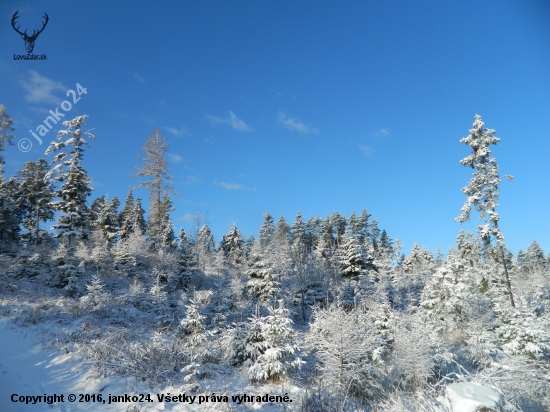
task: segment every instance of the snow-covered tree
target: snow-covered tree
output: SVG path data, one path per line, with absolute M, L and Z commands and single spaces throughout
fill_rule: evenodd
M 23 210 L 18 207 L 15 200 L 18 188 L 15 179 L 3 180 L 0 179 L 0 243 L 11 244 L 15 243 L 19 241 L 19 236 Z
M 359 220 L 358 225 L 359 228 L 358 233 L 358 237 L 361 244 L 364 244 L 367 238 L 368 234 L 367 232 L 370 224 L 369 220 L 372 215 L 367 212 L 366 209 L 363 209 L 361 214 L 358 219 Z
M 500 253 L 504 270 L 512 307 L 516 307 L 504 254 L 504 238 L 498 226 L 500 216 L 496 211 L 500 192 L 498 186 L 501 181 L 498 172 L 498 165 L 491 155 L 490 146 L 498 143 L 500 139 L 494 136 L 495 130 L 485 128 L 481 116 L 475 114 L 473 126 L 468 136 L 461 139 L 460 143 L 469 145 L 472 149 L 472 154 L 459 161 L 462 165 L 476 170 L 468 185 L 462 189 L 467 198 L 459 216 L 455 220 L 461 223 L 469 221 L 472 205 L 479 213 L 479 218 L 486 224 L 478 225 L 479 235 L 486 247 L 491 247 L 492 238 L 496 239 L 496 246 Z
M 125 201 L 123 208 L 118 217 L 119 232 L 119 236 L 121 240 L 127 239 L 133 232 L 132 211 L 133 213 L 134 203 L 133 191 L 134 190 L 130 189 Z
M 260 228 L 258 240 L 262 248 L 265 249 L 273 242 L 275 235 L 275 228 L 273 216 L 267 211 L 264 215 L 264 220 Z
M 392 362 L 396 376 L 393 377 L 403 389 L 410 389 L 415 390 L 420 389 L 426 386 L 429 380 L 433 375 L 435 363 L 433 359 L 432 349 L 430 345 L 431 324 L 427 324 L 426 320 L 416 314 L 409 316 L 405 316 L 401 321 L 397 323 L 393 329 Z
M 197 256 L 200 269 L 204 272 L 207 266 L 211 261 L 216 250 L 216 242 L 212 233 L 208 225 L 205 223 L 199 231 L 198 233 L 196 246 L 197 252 Z
M 378 223 L 376 219 L 372 219 L 367 226 L 367 231 L 366 229 L 367 237 L 367 241 L 371 244 L 377 249 L 380 241 L 381 232 L 378 226 Z
M 227 354 L 230 364 L 238 367 L 243 366 L 248 369 L 255 364 L 259 356 L 266 351 L 266 338 L 263 333 L 264 329 L 264 325 L 261 317 L 257 313 L 250 318 L 248 322 L 241 322 L 234 324 L 232 329 L 230 330 Z
M 533 271 L 537 270 L 543 273 L 547 267 L 547 264 L 543 249 L 542 249 L 538 243 L 534 240 L 527 248 L 525 255 L 523 259 L 522 266 L 527 269 Z
M 142 206 L 141 199 L 137 196 L 134 206 L 132 210 L 130 221 L 130 225 L 132 228 L 133 233 L 141 235 L 145 235 L 147 230 L 147 223 L 145 217 L 145 211 Z
M 14 135 L 12 134 L 14 130 L 12 126 L 14 120 L 6 113 L 6 109 L 4 105 L 0 104 L 0 184 L 4 178 L 3 173 L 3 167 L 5 162 L 3 157 L 1 153 L 5 150 L 5 146 L 6 142 L 9 144 L 13 144 Z
M 115 196 L 110 202 L 108 196 L 104 195 L 94 200 L 90 208 L 92 219 L 92 228 L 102 234 L 103 238 L 110 243 L 114 243 L 119 232 L 117 206 L 118 200 Z
M 205 324 L 205 317 L 200 312 L 198 303 L 194 300 L 190 300 L 190 304 L 185 307 L 187 308 L 185 318 L 181 320 L 179 330 L 182 333 L 188 337 L 187 344 L 193 349 L 197 351 L 202 349 L 203 351 L 206 342 L 210 334 L 207 330 Z
M 151 287 L 149 291 L 151 303 L 154 310 L 156 314 L 157 321 L 157 325 L 162 326 L 166 325 L 171 323 L 173 319 L 167 294 L 162 285 L 157 280 Z
M 161 247 L 175 248 L 177 245 L 174 229 L 170 215 L 171 212 L 175 210 L 168 194 L 165 193 L 161 202 L 160 205 L 161 210 L 159 214 L 160 216 L 160 227 L 159 238 Z
M 378 253 L 379 257 L 381 258 L 383 257 L 389 259 L 387 260 L 391 260 L 391 256 L 393 249 L 393 242 L 389 235 L 387 234 L 386 230 L 382 230 L 380 237 L 380 241 Z
M 225 235 L 223 235 L 222 241 L 220 247 L 227 259 L 233 264 L 238 265 L 242 264 L 244 260 L 244 239 L 234 223 L 230 231 Z
M 318 245 L 318 249 L 323 250 L 327 249 L 334 248 L 336 241 L 335 242 L 333 227 L 329 217 L 327 216 L 322 225 L 322 232 L 320 242 Z M 323 246 L 319 246 L 320 243 Z
M 465 308 L 472 299 L 477 300 L 481 294 L 487 292 L 483 287 L 484 283 L 482 273 L 479 269 L 471 267 L 467 261 L 460 257 L 460 253 L 454 249 L 451 249 L 447 259 L 442 266 L 438 268 L 431 278 L 422 292 L 421 301 L 421 305 L 431 318 L 437 321 L 437 329 L 443 331 L 448 331 L 462 325 Z
M 249 261 L 250 268 L 245 272 L 249 279 L 247 283 L 247 288 L 252 295 L 265 303 L 272 301 L 280 289 L 280 283 L 276 280 L 277 278 L 275 273 L 269 261 L 257 246 L 252 252 Z
M 347 279 L 353 279 L 365 272 L 365 261 L 363 252 L 356 235 L 351 232 L 351 230 L 347 230 L 341 238 L 339 249 L 340 265 L 342 276 Z
M 27 232 L 24 237 L 25 242 L 29 244 L 33 243 L 37 245 L 40 237 L 40 221 L 45 221 L 52 220 L 54 215 L 54 211 L 51 205 L 54 193 L 54 189 L 52 184 L 45 177 L 49 169 L 49 165 L 45 159 L 40 159 L 36 162 L 32 161 L 25 163 L 23 170 L 16 173 L 17 189 L 14 200 L 23 215 L 23 219 L 22 224 Z
M 262 335 L 263 351 L 256 359 L 254 363 L 248 367 L 248 373 L 255 381 L 268 381 L 277 382 L 282 378 L 286 377 L 292 370 L 299 369 L 305 362 L 301 360 L 298 354 L 299 348 L 293 338 L 294 332 L 292 328 L 292 321 L 289 316 L 289 310 L 284 307 L 282 300 L 279 300 L 277 308 L 268 308 L 269 312 L 268 316 L 262 319 L 261 331 Z
M 291 227 L 292 249 L 296 262 L 305 262 L 309 253 L 309 245 L 308 238 L 306 230 L 307 228 L 302 215 L 300 212 L 297 212 L 294 222 Z
M 283 216 L 281 215 L 278 220 L 275 230 L 275 242 L 277 248 L 280 245 L 291 245 L 290 227 Z
M 153 250 L 166 242 L 166 213 L 167 203 L 165 197 L 171 193 L 177 196 L 180 195 L 166 182 L 172 179 L 164 154 L 168 151 L 169 144 L 161 134 L 159 129 L 155 129 L 142 148 L 147 155 L 145 158 L 137 158 L 146 164 L 140 168 L 136 167 L 136 175 L 133 177 L 140 177 L 149 180 L 142 180 L 139 186 L 145 186 L 150 192 L 151 201 L 147 233 Z
M 308 258 L 306 262 L 302 264 L 296 265 L 293 275 L 292 291 L 293 295 L 293 301 L 294 305 L 299 306 L 302 319 L 305 321 L 307 320 L 306 312 L 308 308 L 312 306 L 317 302 L 323 302 L 326 298 L 326 289 L 324 286 L 322 276 L 322 263 L 312 258 Z
M 84 146 L 90 146 L 84 137 L 95 139 L 95 136 L 88 132 L 82 132 L 81 127 L 85 124 L 85 120 L 88 116 L 84 115 L 62 123 L 68 129 L 59 131 L 56 141 L 51 142 L 45 154 L 59 152 L 52 161 L 52 166 L 56 165 L 47 173 L 46 178 L 62 184 L 54 194 L 60 199 L 51 203 L 54 208 L 62 213 L 53 229 L 57 230 L 55 237 L 65 238 L 70 248 L 72 238 L 86 238 L 88 234 L 88 223 L 90 219 L 89 210 L 85 202 L 93 189 L 90 187 L 91 181 L 82 165 Z M 70 151 L 58 151 L 71 147 Z
M 314 248 L 316 247 L 320 240 L 322 236 L 323 230 L 323 219 L 317 215 L 316 217 L 310 216 L 306 225 L 307 242 L 307 246 L 308 254 Z
M 251 255 L 253 249 L 256 243 L 255 239 L 253 235 L 250 235 L 247 240 L 246 240 L 244 245 L 243 252 L 245 259 L 248 262 Z
M 103 284 L 99 275 L 95 274 L 92 278 L 92 282 L 90 285 L 86 285 L 87 294 L 81 297 L 80 302 L 83 309 L 90 312 L 99 309 L 108 302 L 109 298 L 109 294 L 104 292 L 105 285 Z
M 371 398 L 381 394 L 384 373 L 374 360 L 375 355 L 382 345 L 381 337 L 372 326 L 372 319 L 368 313 L 361 309 L 346 310 L 338 305 L 333 304 L 324 309 L 315 308 L 306 339 L 314 354 L 320 362 L 318 367 L 323 376 L 324 386 L 333 392 L 343 395 L 349 392 L 357 396 Z
M 336 239 L 337 245 L 340 245 L 341 243 L 342 238 L 346 230 L 347 225 L 347 221 L 345 217 L 341 215 L 337 212 L 332 213 L 332 214 L 330 218 L 333 229 L 336 235 Z
M 190 242 L 184 229 L 182 228 L 179 235 L 180 241 L 179 247 L 177 253 L 176 280 L 177 281 L 176 288 L 181 287 L 186 290 L 188 289 L 190 282 L 198 270 L 198 265 L 192 245 Z

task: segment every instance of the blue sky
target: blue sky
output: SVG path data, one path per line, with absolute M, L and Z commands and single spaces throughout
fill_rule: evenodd
M 210 225 L 218 241 L 234 222 L 244 235 L 256 234 L 266 211 L 292 222 L 298 210 L 306 217 L 337 212 L 346 215 L 366 209 L 392 237 L 401 239 L 407 253 L 415 242 L 434 251 L 439 244 L 445 252 L 453 244 L 461 226 L 454 222 L 466 197 L 461 192 L 473 173 L 458 163 L 470 151 L 458 141 L 467 135 L 477 112 L 502 141 L 493 151 L 502 173 L 516 177 L 501 184 L 501 227 L 508 247 L 515 252 L 535 239 L 550 253 L 549 181 L 550 127 L 550 2 L 521 0 L 443 2 L 439 1 L 211 1 L 159 2 L 131 1 L 6 1 L 0 4 L 0 100 L 16 123 L 16 143 L 26 137 L 34 146 L 26 153 L 11 145 L 5 151 L 7 176 L 42 156 L 59 126 L 47 133 L 41 146 L 30 134 L 79 82 L 87 91 L 64 118 L 88 114 L 88 126 L 98 138 L 86 152 L 84 164 L 93 180 L 94 197 L 105 194 L 125 199 L 129 188 L 138 183 L 132 176 L 146 138 L 158 127 L 171 145 L 168 157 L 174 186 L 182 195 L 174 199 L 174 226 L 192 229 L 191 217 L 198 209 L 209 215 Z M 13 54 L 25 54 L 23 39 L 11 28 L 11 18 L 17 9 L 22 30 L 40 28 L 44 11 L 49 15 L 48 25 L 35 42 L 34 54 L 47 54 L 47 61 L 14 60 Z M 137 195 L 147 200 L 147 190 L 140 188 Z

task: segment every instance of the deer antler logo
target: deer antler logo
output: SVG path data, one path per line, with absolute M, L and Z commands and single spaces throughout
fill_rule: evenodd
M 49 20 L 48 14 L 44 13 L 45 22 L 44 20 L 43 27 L 39 30 L 34 30 L 32 35 L 30 37 L 27 33 L 27 29 L 23 32 L 19 31 L 19 27 L 20 26 L 16 27 L 16 20 L 19 16 L 18 15 L 18 11 L 16 11 L 12 18 L 12 26 L 17 33 L 21 35 L 21 36 L 25 42 L 25 48 L 29 54 L 33 52 L 35 42 L 39 34 L 43 31 L 47 24 Z

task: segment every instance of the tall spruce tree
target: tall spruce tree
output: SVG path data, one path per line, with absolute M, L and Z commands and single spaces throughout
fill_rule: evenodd
M 260 228 L 258 240 L 262 248 L 265 249 L 273 242 L 275 234 L 275 230 L 274 219 L 272 215 L 267 211 L 264 215 L 264 220 Z
M 164 156 L 169 148 L 169 144 L 161 134 L 159 129 L 155 129 L 144 145 L 142 150 L 148 155 L 144 158 L 137 157 L 146 164 L 142 168 L 136 167 L 136 177 L 147 179 L 140 182 L 140 186 L 144 186 L 149 190 L 151 202 L 147 230 L 148 238 L 153 250 L 165 244 L 166 232 L 166 216 L 164 196 L 171 193 L 179 197 L 179 194 L 166 182 L 173 179 L 168 168 L 167 161 Z
M 176 279 L 180 282 L 183 289 L 187 290 L 191 281 L 198 269 L 198 264 L 191 244 L 184 229 L 182 228 L 179 234 L 179 247 L 177 255 L 177 264 Z M 179 287 L 179 282 L 175 287 Z
M 542 272 L 547 268 L 547 264 L 543 250 L 538 243 L 534 240 L 528 247 L 525 254 L 523 261 L 523 266 L 533 271 L 538 270 Z
M 87 238 L 90 215 L 86 200 L 93 189 L 90 187 L 91 181 L 82 165 L 84 146 L 90 146 L 84 137 L 95 139 L 95 136 L 88 132 L 83 132 L 81 128 L 88 116 L 84 115 L 62 123 L 68 129 L 59 131 L 56 141 L 52 142 L 46 151 L 46 155 L 71 147 L 70 151 L 62 151 L 55 156 L 51 164 L 55 166 L 47 173 L 46 178 L 62 184 L 54 193 L 59 200 L 52 202 L 52 206 L 62 213 L 53 229 L 57 230 L 55 237 L 65 238 L 69 247 L 73 238 Z
M 119 235 L 120 239 L 123 240 L 127 239 L 133 232 L 132 215 L 134 204 L 133 190 L 131 188 L 125 200 L 123 208 L 118 217 L 118 223 L 120 228 Z
M 278 220 L 275 231 L 275 243 L 277 248 L 282 246 L 287 248 L 290 244 L 290 227 L 283 216 L 281 215 Z
M 308 245 L 308 238 L 306 230 L 306 224 L 301 213 L 297 212 L 294 222 L 291 227 L 292 249 L 294 256 L 297 262 L 304 263 L 309 254 Z
M 132 210 L 131 219 L 131 224 L 132 230 L 134 234 L 145 235 L 147 228 L 147 222 L 145 216 L 145 211 L 142 206 L 141 199 L 137 196 L 134 206 Z
M 107 196 L 104 195 L 94 200 L 90 208 L 92 219 L 92 224 L 93 230 L 100 232 L 103 238 L 109 242 L 113 242 L 115 241 L 120 229 L 118 223 L 117 209 L 119 202 L 115 196 L 110 202 Z
M 231 263 L 238 265 L 242 264 L 244 260 L 244 239 L 242 235 L 234 224 L 228 234 L 223 235 L 222 240 L 220 247 L 225 255 Z
M 342 238 L 346 230 L 347 222 L 346 218 L 338 213 L 339 212 L 334 212 L 331 216 L 331 220 L 332 226 L 336 234 L 336 239 L 337 245 L 341 245 Z
M 352 228 L 350 226 L 342 237 L 340 247 L 339 245 L 340 267 L 343 277 L 349 279 L 355 279 L 365 271 L 365 257 L 357 238 L 357 235 L 352 233 Z
M 18 242 L 22 217 L 22 209 L 19 208 L 14 200 L 18 189 L 15 179 L 3 180 L 0 176 L 0 243 L 9 244 L 13 244 Z
M 204 224 L 198 233 L 197 240 L 197 255 L 200 269 L 205 272 L 206 266 L 210 262 L 213 255 L 216 250 L 216 242 L 212 233 L 208 225 Z
M 174 208 L 168 193 L 164 193 L 162 201 L 160 205 L 161 209 L 160 218 L 160 244 L 165 247 L 174 248 L 177 246 L 174 229 L 170 215 Z
M 455 220 L 461 223 L 469 221 L 472 205 L 479 213 L 479 218 L 486 223 L 478 226 L 479 234 L 486 248 L 492 249 L 492 239 L 496 239 L 496 247 L 499 251 L 504 269 L 511 304 L 515 309 L 515 303 L 504 253 L 504 238 L 498 226 L 500 217 L 496 210 L 500 193 L 498 186 L 501 181 L 498 172 L 498 165 L 495 158 L 491 156 L 490 146 L 498 143 L 500 139 L 494 136 L 495 130 L 485 128 L 481 116 L 475 114 L 473 126 L 468 136 L 461 139 L 460 143 L 470 145 L 472 153 L 460 161 L 462 165 L 476 170 L 467 186 L 462 189 L 467 198 L 459 216 Z
M 23 216 L 22 224 L 26 231 L 24 237 L 24 241 L 28 244 L 38 244 L 39 239 L 40 221 L 44 221 L 52 220 L 54 215 L 54 211 L 51 204 L 54 194 L 54 188 L 50 181 L 45 179 L 49 169 L 48 162 L 44 159 L 40 159 L 36 162 L 32 161 L 25 163 L 22 171 L 17 171 L 16 176 L 17 188 L 15 201 Z

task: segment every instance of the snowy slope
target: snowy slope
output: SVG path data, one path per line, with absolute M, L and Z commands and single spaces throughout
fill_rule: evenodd
M 40 336 L 29 328 L 19 328 L 14 326 L 6 319 L 1 319 L 0 324 L 0 406 L 1 412 L 82 411 L 125 411 L 132 403 L 108 403 L 108 395 L 135 394 L 126 384 L 126 379 L 121 377 L 94 378 L 89 368 L 79 363 L 68 355 L 42 349 L 34 344 Z M 213 381 L 206 381 L 204 388 L 209 390 L 203 394 L 222 393 L 229 395 L 230 402 L 215 405 L 211 403 L 198 405 L 198 395 L 193 405 L 182 403 L 166 403 L 157 401 L 157 392 L 143 386 L 139 392 L 148 392 L 152 394 L 152 402 L 140 405 L 142 411 L 202 411 L 229 410 L 229 406 L 242 411 L 243 407 L 231 402 L 231 395 L 244 393 L 258 395 L 287 393 L 296 402 L 301 394 L 299 388 L 287 384 L 284 388 L 279 385 L 265 385 L 261 387 L 255 387 L 236 375 L 232 375 Z M 28 396 L 63 394 L 65 402 L 49 405 L 45 403 L 29 404 L 12 402 L 10 397 L 14 394 Z M 68 402 L 67 398 L 69 394 L 87 394 L 102 394 L 106 403 L 83 402 Z M 258 403 L 247 403 L 248 410 L 281 411 L 281 405 Z M 168 387 L 162 393 L 181 394 L 177 388 Z M 294 410 L 292 403 L 287 405 L 290 410 Z

